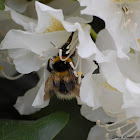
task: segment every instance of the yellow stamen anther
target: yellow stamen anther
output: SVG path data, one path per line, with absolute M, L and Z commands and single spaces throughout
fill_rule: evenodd
M 82 73 L 83 72 L 77 72 L 78 76 L 81 77 Z

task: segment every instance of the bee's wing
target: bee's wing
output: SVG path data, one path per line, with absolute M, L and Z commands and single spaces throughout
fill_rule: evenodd
M 75 84 L 75 88 L 72 90 L 73 94 L 74 94 L 79 97 L 80 89 L 80 85 L 79 84 Z
M 52 90 L 53 90 L 53 75 L 51 74 L 48 78 L 45 84 L 45 90 L 44 101 L 46 101 L 50 98 L 50 94 L 49 91 Z

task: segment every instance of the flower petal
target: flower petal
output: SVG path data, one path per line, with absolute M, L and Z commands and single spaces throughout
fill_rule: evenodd
M 96 125 L 97 126 L 92 127 L 88 135 L 88 136 L 87 140 L 105 140 L 105 136 L 107 132 L 105 129 L 106 128 L 102 128 Z
M 2 49 L 13 49 L 22 48 L 27 49 L 37 54 L 42 55 L 42 52 L 46 52 L 45 54 L 46 56 L 49 55 L 49 57 L 52 52 L 54 54 L 59 51 L 49 42 L 51 42 L 57 46 L 59 47 L 60 46 L 64 44 L 67 40 L 70 34 L 71 33 L 69 33 L 65 31 L 61 31 L 50 33 L 39 34 L 35 34 L 23 31 L 17 30 L 10 30 L 7 34 L 5 38 L 2 42 Z
M 95 91 L 94 87 L 95 89 L 93 82 L 94 82 L 92 78 L 93 78 L 92 75 L 92 73 L 87 73 L 89 74 L 86 74 L 82 80 L 82 83 L 80 89 L 80 95 L 81 101 L 89 106 L 94 108 L 95 109 L 99 107 L 100 105 L 98 100 L 95 95 Z
M 33 88 L 27 91 L 24 96 L 18 97 L 18 98 L 14 106 L 18 111 L 21 115 L 27 115 L 32 114 L 40 110 L 40 108 L 34 108 L 32 105 L 33 102 L 36 96 L 37 92 L 39 89 L 39 87 L 34 87 L 36 88 Z
M 18 13 L 15 11 L 10 9 L 11 13 L 11 18 L 18 24 L 24 27 L 24 29 L 30 32 L 34 32 L 35 30 L 35 29 L 37 22 L 36 20 L 23 15 Z
M 78 51 L 79 56 L 81 56 L 83 58 L 87 58 L 96 53 L 97 53 L 97 49 L 95 44 L 92 40 L 90 36 L 90 26 L 86 25 L 83 29 L 79 23 L 75 23 L 76 28 L 77 26 L 78 32 L 78 36 L 79 40 Z
M 28 50 L 24 49 L 16 49 L 12 50 L 8 50 L 9 55 L 12 59 L 13 57 L 13 63 L 15 64 L 16 70 L 20 73 L 26 74 L 34 71 L 38 71 L 42 66 L 44 62 L 45 61 L 40 60 L 39 56 L 36 54 Z
M 64 20 L 63 14 L 61 9 L 57 10 L 50 7 L 46 5 L 40 3 L 36 1 L 35 4 L 38 17 L 38 23 L 36 28 L 36 32 L 40 33 L 45 31 L 50 25 L 52 18 L 54 18 L 60 21 Z
M 103 123 L 114 122 L 115 120 L 115 118 L 113 118 L 107 115 L 101 107 L 97 109 L 93 110 L 92 107 L 90 107 L 86 105 L 82 105 L 81 110 L 81 112 L 82 116 L 83 116 L 87 119 L 91 121 L 96 122 L 99 120 L 102 122 L 100 123 L 102 123 L 105 124 Z
M 49 103 L 50 99 L 46 101 L 44 101 L 45 90 L 44 92 L 45 88 L 45 85 L 46 81 L 50 74 L 49 73 L 45 68 L 44 71 L 42 74 L 43 74 L 41 79 L 42 81 L 42 85 L 40 85 L 40 88 L 38 92 L 36 97 L 35 98 L 34 102 L 33 102 L 32 106 L 36 108 L 42 108 L 46 107 Z

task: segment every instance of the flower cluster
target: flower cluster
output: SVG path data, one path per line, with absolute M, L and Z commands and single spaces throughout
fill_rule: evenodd
M 25 114 L 27 115 L 35 112 L 48 105 L 51 97 L 51 91 L 53 90 L 58 98 L 66 99 L 77 98 L 78 104 L 82 105 L 81 109 L 81 113 L 83 116 L 91 121 L 97 121 L 97 126 L 93 127 L 89 133 L 88 140 L 96 139 L 100 140 L 113 138 L 116 139 L 128 139 L 129 136 L 135 140 L 140 133 L 140 79 L 139 75 L 140 71 L 140 20 L 139 16 L 140 12 L 140 0 L 87 0 L 69 1 L 62 4 L 65 0 L 55 1 L 45 4 L 35 1 L 30 2 L 24 1 L 20 6 L 20 10 L 15 8 L 16 6 L 11 6 L 10 1 L 7 0 L 7 5 L 5 10 L 1 12 L 1 22 L 9 21 L 9 20 L 13 22 L 14 30 L 12 26 L 11 28 L 5 36 L 0 45 L 0 49 L 3 51 L 7 50 L 9 57 L 9 63 L 14 64 L 17 71 L 22 74 L 27 74 L 36 71 L 38 74 L 40 79 L 36 87 L 26 92 L 24 96 L 18 98 L 14 107 L 18 110 L 20 114 Z M 98 17 L 105 21 L 105 28 L 98 33 L 96 37 L 92 35 L 90 23 L 93 19 L 93 16 Z M 95 60 L 98 65 L 99 73 L 94 73 L 97 67 Z M 92 39 L 91 35 L 95 39 L 95 43 Z M 5 66 L 0 63 L 1 67 Z

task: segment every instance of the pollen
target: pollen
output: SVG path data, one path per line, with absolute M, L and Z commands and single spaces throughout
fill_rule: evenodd
M 61 25 L 61 21 L 53 17 L 52 17 L 50 22 L 50 26 L 43 32 L 45 33 L 58 31 L 62 31 L 65 30 L 62 24 Z
M 82 73 L 83 72 L 78 71 L 80 72 L 77 72 L 79 77 L 81 77 Z
M 137 41 L 140 47 L 140 38 L 138 39 L 137 40 Z
M 117 89 L 113 87 L 109 84 L 106 82 L 102 83 L 99 83 L 99 85 L 104 86 L 102 87 L 107 88 L 114 91 L 119 91 Z
M 131 48 L 130 49 L 129 53 L 135 54 L 135 50 Z

